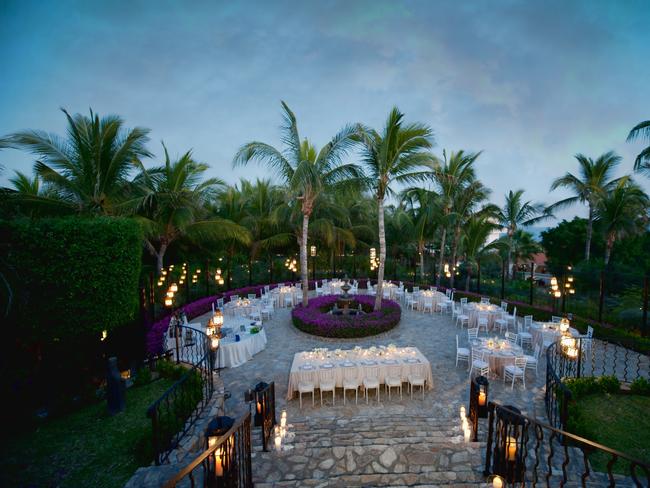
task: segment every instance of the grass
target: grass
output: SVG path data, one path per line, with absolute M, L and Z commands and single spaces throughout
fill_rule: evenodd
M 151 462 L 150 435 L 152 422 L 146 416 L 146 408 L 174 383 L 172 379 L 161 379 L 146 385 L 127 389 L 126 411 L 112 417 L 107 415 L 105 402 L 92 405 L 64 417 L 49 421 L 34 431 L 3 441 L 3 456 L 0 460 L 0 486 L 33 487 L 73 487 L 88 486 L 108 488 L 113 487 L 122 487 L 138 467 Z
M 641 461 L 650 462 L 650 410 L 650 397 L 635 395 L 613 395 L 596 394 L 586 396 L 579 401 L 580 407 L 584 415 L 583 427 L 588 438 L 606 446 L 615 449 Z M 610 458 L 604 454 L 596 453 L 589 456 L 595 471 L 606 471 L 606 466 Z M 623 474 L 628 474 L 628 464 L 618 461 L 614 466 L 614 471 Z

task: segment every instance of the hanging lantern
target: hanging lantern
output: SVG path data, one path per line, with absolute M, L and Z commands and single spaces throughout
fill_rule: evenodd
M 170 287 L 170 290 L 175 293 L 178 291 L 178 287 L 176 283 L 172 283 Z
M 316 257 L 316 253 L 317 249 L 315 245 L 312 245 L 310 248 L 310 253 L 311 257 Z
M 496 411 L 495 441 L 493 450 L 492 473 L 503 477 L 508 484 L 510 484 L 522 481 L 525 473 L 525 458 L 523 432 L 525 423 L 525 419 L 521 416 L 520 410 L 513 406 L 508 405 L 503 407 L 497 406 Z

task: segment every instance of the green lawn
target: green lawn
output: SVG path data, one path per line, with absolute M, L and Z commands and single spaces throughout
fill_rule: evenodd
M 584 397 L 579 402 L 586 419 L 584 426 L 589 438 L 606 446 L 620 451 L 641 461 L 650 462 L 650 401 L 650 397 L 634 395 L 610 395 L 596 394 Z M 599 471 L 606 471 L 606 467 L 609 457 L 599 454 L 594 454 L 590 458 L 594 468 Z M 617 473 L 627 474 L 627 464 L 623 465 L 619 460 L 615 465 Z
M 169 379 L 161 379 L 144 386 L 127 389 L 127 409 L 114 417 L 107 416 L 105 402 L 89 406 L 67 416 L 46 423 L 35 431 L 3 442 L 3 454 L 0 463 L 0 485 L 19 487 L 122 487 L 138 467 L 153 460 L 142 454 L 142 446 L 148 447 L 151 422 L 146 416 L 146 408 L 174 382 Z

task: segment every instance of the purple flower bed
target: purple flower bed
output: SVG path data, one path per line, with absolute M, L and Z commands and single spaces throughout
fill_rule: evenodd
M 195 318 L 211 311 L 213 302 L 216 305 L 218 298 L 223 298 L 227 303 L 232 295 L 239 295 L 241 298 L 254 293 L 260 297 L 265 285 L 261 284 L 230 290 L 226 292 L 203 298 L 182 306 L 178 310 L 184 311 L 189 321 Z M 171 315 L 167 315 L 150 325 L 146 335 L 146 352 L 150 356 L 161 354 L 165 351 L 165 342 L 164 338 L 169 326 Z M 309 284 L 310 289 L 314 289 L 314 283 L 310 279 Z M 270 289 L 276 288 L 278 284 L 269 284 Z
M 329 295 L 311 299 L 306 307 L 299 305 L 292 310 L 292 319 L 294 326 L 303 331 L 312 334 L 325 337 L 342 338 L 355 338 L 375 335 L 391 329 L 399 323 L 401 316 L 401 308 L 397 302 L 390 300 L 382 300 L 382 309 L 378 312 L 373 311 L 375 299 L 373 296 L 357 295 L 351 307 L 358 307 L 359 303 L 366 313 L 359 316 L 351 316 L 333 315 L 328 313 L 341 296 Z

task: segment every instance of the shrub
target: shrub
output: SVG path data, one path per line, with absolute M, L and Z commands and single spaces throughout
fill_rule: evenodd
M 401 316 L 401 309 L 398 303 L 390 300 L 382 300 L 382 309 L 377 312 L 373 311 L 375 296 L 357 295 L 351 307 L 356 308 L 359 304 L 366 313 L 358 316 L 333 315 L 328 312 L 341 296 L 330 295 L 311 299 L 306 307 L 299 305 L 292 310 L 292 319 L 294 326 L 303 331 L 312 334 L 326 337 L 347 338 L 363 337 L 378 334 L 391 329 L 399 323 Z
M 630 387 L 630 391 L 634 394 L 641 395 L 650 396 L 650 383 L 647 379 L 643 377 L 639 377 L 631 383 Z
M 603 392 L 611 394 L 617 393 L 620 389 L 620 381 L 614 376 L 601 376 L 598 380 L 598 386 Z

